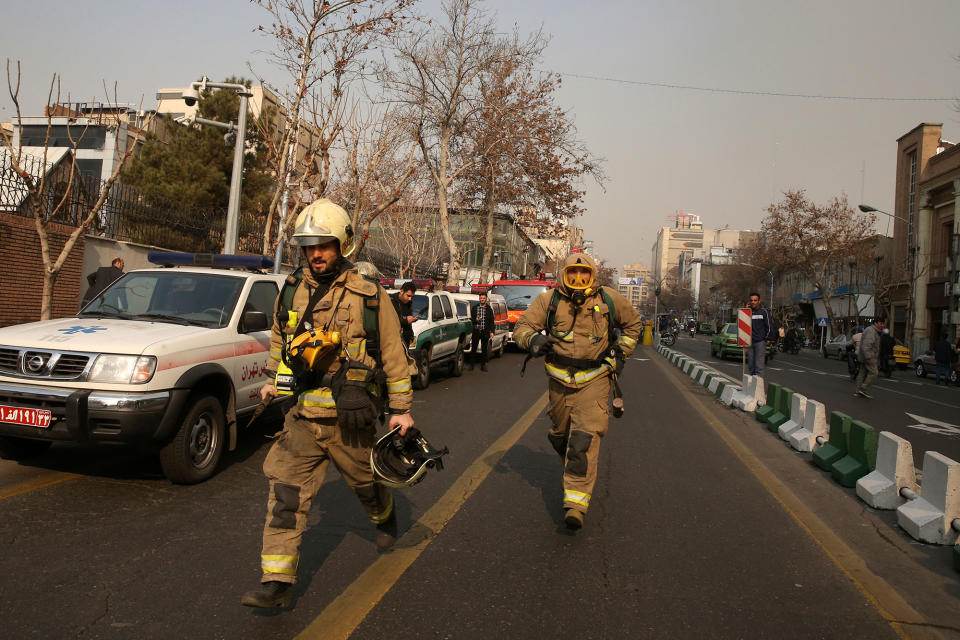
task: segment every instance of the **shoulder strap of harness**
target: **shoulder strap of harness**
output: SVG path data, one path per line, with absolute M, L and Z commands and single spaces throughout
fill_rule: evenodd
M 371 296 L 364 296 L 363 315 L 363 326 L 366 337 L 366 350 L 376 362 L 378 368 L 382 368 L 381 353 L 379 341 L 379 311 L 381 286 L 376 279 L 366 276 L 362 276 L 368 281 L 372 283 L 376 286 L 376 292 Z

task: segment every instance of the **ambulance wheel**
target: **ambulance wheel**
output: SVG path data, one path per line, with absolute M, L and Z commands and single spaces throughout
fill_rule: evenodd
M 52 443 L 51 441 L 29 439 L 10 436 L 2 436 L 0 439 L 0 458 L 11 460 L 22 460 L 41 455 L 48 450 Z
M 450 364 L 450 372 L 453 377 L 459 377 L 463 375 L 465 359 L 462 340 L 458 345 L 453 358 Z
M 421 350 L 419 359 L 417 363 L 418 369 L 417 375 L 413 377 L 412 384 L 414 389 L 421 390 L 428 387 L 430 380 L 430 364 L 432 348 L 429 344 Z
M 164 475 L 172 482 L 178 484 L 194 484 L 202 482 L 213 476 L 222 455 L 225 442 L 225 419 L 223 409 L 217 399 L 205 394 L 192 397 L 190 403 L 174 439 L 161 449 L 159 457 Z

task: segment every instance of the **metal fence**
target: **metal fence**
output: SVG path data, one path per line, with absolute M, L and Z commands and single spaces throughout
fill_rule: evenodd
M 219 252 L 223 247 L 227 208 L 202 208 L 190 206 L 170 199 L 146 195 L 136 188 L 118 181 L 112 186 L 103 205 L 88 229 L 89 234 L 119 240 L 145 244 L 178 251 Z M 100 196 L 106 184 L 96 176 L 75 176 L 72 186 L 68 187 L 69 172 L 52 167 L 49 171 L 43 195 L 38 205 L 47 221 L 74 227 L 80 225 Z M 25 180 L 13 169 L 10 154 L 1 154 L 0 159 L 0 211 L 27 217 L 34 215 L 28 199 L 29 193 Z M 263 220 L 258 216 L 241 213 L 239 222 L 238 251 L 260 255 L 262 249 Z M 25 155 L 21 161 L 22 169 L 38 182 L 44 173 L 42 159 Z

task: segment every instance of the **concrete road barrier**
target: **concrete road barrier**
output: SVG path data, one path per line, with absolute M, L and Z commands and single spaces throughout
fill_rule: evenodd
M 790 419 L 793 391 L 785 387 L 781 387 L 775 406 L 776 411 L 768 417 L 766 424 L 769 431 L 777 433 L 779 428 Z
M 721 378 L 719 375 L 715 375 L 708 381 L 707 386 L 708 391 L 714 394 L 718 394 L 718 389 L 721 383 Z
M 731 384 L 724 384 L 720 384 L 722 388 L 720 397 L 721 401 L 728 406 L 733 406 L 736 396 L 740 393 L 741 389 Z
M 952 529 L 952 521 L 960 517 L 960 463 L 936 452 L 928 451 L 924 454 L 921 496 L 902 505 L 897 510 L 897 523 L 914 538 L 926 542 L 937 544 L 958 544 L 958 533 Z
M 812 452 L 816 446 L 818 437 L 828 437 L 828 431 L 826 417 L 826 408 L 822 403 L 808 398 L 804 413 L 803 426 L 789 436 L 789 442 L 794 449 L 801 452 Z
M 878 442 L 878 434 L 871 426 L 855 419 L 850 424 L 847 441 L 848 445 L 846 454 L 831 465 L 831 475 L 842 485 L 848 487 L 854 487 L 857 481 L 875 468 Z
M 833 463 L 846 455 L 848 442 L 847 441 L 851 419 L 848 415 L 841 412 L 833 411 L 830 417 L 829 439 L 824 445 L 813 452 L 813 463 L 825 471 L 830 471 Z
M 776 407 L 781 391 L 781 385 L 771 382 L 766 384 L 765 403 L 756 408 L 755 415 L 756 420 L 762 423 L 767 423 L 769 419 L 776 411 Z
M 757 406 L 765 403 L 766 397 L 763 378 L 759 376 L 750 376 L 744 376 L 744 386 L 734 400 L 734 406 L 746 412 L 754 412 Z
M 791 402 L 790 419 L 785 422 L 779 427 L 778 432 L 779 437 L 785 441 L 789 441 L 789 436 L 796 431 L 802 428 L 807 404 L 807 399 L 804 395 L 797 393 L 793 393 Z
M 874 508 L 891 510 L 895 509 L 905 502 L 900 492 L 904 487 L 916 492 L 918 490 L 911 443 L 905 439 L 883 430 L 879 435 L 875 470 L 859 479 L 856 484 L 857 495 L 865 502 Z

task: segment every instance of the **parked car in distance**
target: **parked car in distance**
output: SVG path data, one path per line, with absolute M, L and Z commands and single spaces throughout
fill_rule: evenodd
M 744 347 L 738 346 L 737 341 L 738 332 L 736 323 L 727 323 L 719 332 L 714 335 L 711 341 L 711 355 L 722 359 L 728 356 L 734 356 L 740 359 Z M 777 352 L 774 344 L 767 342 L 765 350 L 767 360 L 772 360 Z
M 851 340 L 843 333 L 828 340 L 824 346 L 823 356 L 824 358 L 835 357 L 842 360 L 846 360 L 847 347 Z
M 929 374 L 934 374 L 936 369 L 935 355 L 933 351 L 927 351 L 914 361 L 914 369 L 917 377 L 925 377 Z M 950 368 L 950 382 L 956 385 L 960 385 L 960 362 L 953 362 Z
M 491 357 L 501 357 L 506 346 L 509 328 L 508 312 L 506 302 L 503 296 L 496 294 L 488 294 L 488 303 L 494 312 L 494 337 L 490 340 L 489 353 Z M 458 310 L 457 315 L 461 315 L 461 306 L 465 307 L 465 318 L 471 318 L 473 310 L 479 303 L 479 295 L 471 293 L 451 293 Z M 472 348 L 472 342 L 469 338 L 464 352 L 470 353 Z
M 716 332 L 716 328 L 713 322 L 700 322 L 697 327 L 697 333 L 708 335 L 714 335 Z

